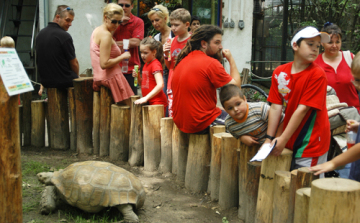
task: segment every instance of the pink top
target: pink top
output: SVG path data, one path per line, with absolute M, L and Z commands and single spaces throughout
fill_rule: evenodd
M 93 37 L 94 31 L 91 36 L 90 43 L 90 54 L 92 66 L 93 67 L 94 81 L 96 81 L 108 79 L 120 73 L 122 74 L 121 69 L 121 68 L 118 64 L 110 68 L 104 69 L 101 68 L 100 63 L 100 50 L 99 45 L 98 45 L 94 42 Z M 121 52 L 119 48 L 116 44 L 112 44 L 111 46 L 110 59 L 115 58 L 121 55 Z

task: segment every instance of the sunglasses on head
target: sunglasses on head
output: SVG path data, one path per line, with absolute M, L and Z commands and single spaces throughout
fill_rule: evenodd
M 162 12 L 162 10 L 158 8 L 152 8 L 151 10 L 158 12 Z
M 64 8 L 61 12 L 65 11 L 65 10 L 69 11 L 73 11 L 73 8 L 67 7 L 68 8 Z
M 128 4 L 124 4 L 120 3 L 118 5 L 122 7 L 126 6 L 124 7 L 128 8 L 132 5 Z

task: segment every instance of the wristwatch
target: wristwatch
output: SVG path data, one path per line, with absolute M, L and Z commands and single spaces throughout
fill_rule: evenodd
M 270 136 L 266 134 L 265 137 L 266 138 L 270 139 L 271 140 L 275 139 L 275 137 L 271 136 Z

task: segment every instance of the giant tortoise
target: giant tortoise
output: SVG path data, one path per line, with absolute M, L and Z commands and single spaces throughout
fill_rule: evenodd
M 107 162 L 93 161 L 87 161 L 83 162 L 77 162 L 72 164 L 63 170 L 52 172 L 43 172 L 37 174 L 39 181 L 47 185 L 43 193 L 41 201 L 41 213 L 47 214 L 55 210 L 60 201 L 65 201 L 69 204 L 91 213 L 95 213 L 105 208 L 114 206 L 118 208 L 124 217 L 125 221 L 134 222 L 138 222 L 138 216 L 133 212 L 133 208 L 139 208 L 143 206 L 145 199 L 145 192 L 140 180 L 131 173 L 119 167 Z

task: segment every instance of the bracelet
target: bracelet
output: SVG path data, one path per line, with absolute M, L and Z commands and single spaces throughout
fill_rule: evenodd
M 271 140 L 275 139 L 275 137 L 271 136 L 270 136 L 266 134 L 265 137 L 266 138 L 270 139 Z

